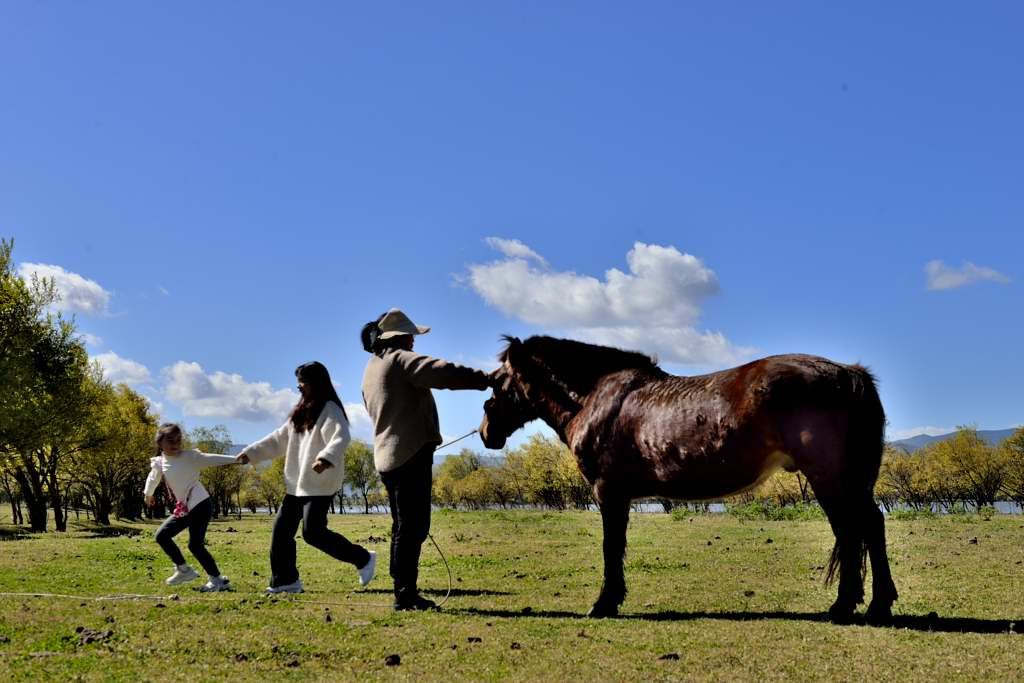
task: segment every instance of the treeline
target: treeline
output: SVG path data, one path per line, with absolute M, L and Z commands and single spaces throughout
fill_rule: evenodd
M 893 447 L 887 447 L 875 495 L 887 509 L 904 506 L 914 509 L 927 509 L 937 505 L 947 510 L 962 509 L 980 509 L 1000 501 L 1010 501 L 1024 506 L 1024 428 L 1018 429 L 1010 438 L 994 446 L 982 439 L 974 428 L 962 427 L 950 439 L 930 444 L 912 453 Z
M 998 446 L 989 445 L 973 428 L 963 427 L 949 440 L 934 443 L 911 454 L 893 445 L 885 448 L 875 496 L 887 510 L 902 507 L 922 509 L 938 506 L 944 509 L 979 509 L 1005 500 L 1024 505 L 1024 427 Z M 557 440 L 537 435 L 519 449 L 507 451 L 499 464 L 489 464 L 477 454 L 468 450 L 447 458 L 437 469 L 434 480 L 434 501 L 436 505 L 467 509 L 524 505 L 556 509 L 585 508 L 593 502 L 590 490 L 577 469 L 575 458 L 566 446 Z M 760 503 L 781 507 L 814 502 L 814 495 L 805 477 L 798 473 L 779 472 L 756 489 L 717 502 L 738 505 Z M 681 503 L 655 499 L 667 512 Z

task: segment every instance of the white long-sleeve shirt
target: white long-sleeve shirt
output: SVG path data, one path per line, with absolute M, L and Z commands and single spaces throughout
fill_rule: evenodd
M 289 419 L 279 428 L 262 439 L 246 447 L 244 451 L 254 464 L 285 455 L 284 474 L 287 494 L 298 496 L 333 496 L 342 488 L 344 479 L 344 453 L 350 441 L 349 426 L 340 406 L 329 400 L 322 410 L 314 426 L 302 433 L 297 432 Z M 317 459 L 325 460 L 332 465 L 318 474 L 312 468 Z
M 209 494 L 199 480 L 199 472 L 205 468 L 235 463 L 235 456 L 215 454 L 208 454 L 192 449 L 179 451 L 177 455 L 169 456 L 164 454 L 151 458 L 151 470 L 145 483 L 144 494 L 149 497 L 154 494 L 161 480 L 164 480 L 176 500 L 180 500 L 187 496 L 185 503 L 190 510 L 205 499 L 209 498 Z

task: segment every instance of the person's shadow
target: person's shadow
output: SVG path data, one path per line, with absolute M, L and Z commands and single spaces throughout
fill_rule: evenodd
M 1001 619 L 984 619 L 965 617 L 942 617 L 933 612 L 927 615 L 894 615 L 893 620 L 884 627 L 930 632 L 969 633 L 989 634 L 1024 633 L 1024 617 L 1019 620 Z M 650 613 L 626 613 L 609 619 L 619 619 L 649 621 L 690 621 L 704 619 L 731 621 L 763 621 L 770 620 L 803 621 L 817 623 L 831 623 L 826 612 L 792 612 L 788 611 L 758 612 L 743 611 L 733 612 L 694 612 L 662 611 Z M 478 616 L 516 618 L 529 617 L 575 619 L 587 619 L 586 614 L 553 610 L 536 610 L 526 607 L 520 611 L 470 608 L 448 608 L 445 612 Z M 867 626 L 862 614 L 857 614 L 850 626 Z

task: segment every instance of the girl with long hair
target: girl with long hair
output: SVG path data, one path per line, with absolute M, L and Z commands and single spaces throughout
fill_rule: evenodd
M 246 447 L 236 458 L 241 463 L 257 463 L 285 456 L 284 474 L 287 492 L 280 506 L 273 526 L 270 555 L 272 577 L 266 593 L 299 593 L 304 590 L 296 564 L 295 535 L 301 521 L 303 540 L 338 560 L 351 564 L 358 570 L 359 582 L 365 586 L 374 576 L 377 554 L 353 543 L 327 527 L 327 513 L 332 499 L 343 487 L 345 450 L 350 442 L 348 419 L 325 366 L 315 361 L 298 366 L 295 372 L 301 397 L 284 424 L 266 437 Z

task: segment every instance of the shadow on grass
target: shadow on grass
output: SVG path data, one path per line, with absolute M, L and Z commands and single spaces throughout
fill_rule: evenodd
M 71 522 L 68 527 L 81 534 L 81 538 L 87 539 L 106 538 L 124 536 L 132 537 L 143 533 L 139 529 L 131 527 L 115 525 L 104 525 L 91 522 Z
M 461 596 L 508 596 L 513 594 L 508 592 L 485 589 L 457 588 L 452 588 L 450 596 L 454 597 Z M 435 589 L 420 588 L 420 593 L 438 596 L 443 596 L 449 591 L 445 588 Z M 376 589 L 363 589 L 360 593 L 393 595 L 393 589 L 374 588 Z
M 32 537 L 34 535 L 26 529 L 18 526 L 0 525 L 0 541 L 7 541 L 18 540 Z
M 933 615 L 894 615 L 892 623 L 884 627 L 928 632 L 965 633 L 990 634 L 1024 633 L 1024 617 L 1018 620 L 1002 619 L 986 619 L 963 617 L 942 617 Z M 705 619 L 727 621 L 766 621 L 770 620 L 801 621 L 816 623 L 830 623 L 827 612 L 789 612 L 785 611 L 763 612 L 693 612 L 664 611 L 655 613 L 621 614 L 616 619 L 647 621 L 691 621 Z M 478 616 L 501 617 L 525 617 L 588 619 L 584 613 L 551 610 L 519 611 L 492 609 L 461 608 L 445 610 L 452 613 Z M 863 615 L 857 615 L 851 626 L 867 626 Z

